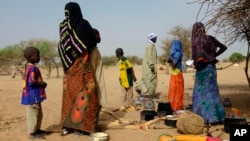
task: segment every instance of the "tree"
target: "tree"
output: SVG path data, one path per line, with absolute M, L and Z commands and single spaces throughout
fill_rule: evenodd
M 59 78 L 59 69 L 58 65 L 59 65 L 55 59 L 59 57 L 57 51 L 57 42 L 55 41 L 41 40 L 38 44 L 37 46 L 40 50 L 43 61 L 45 66 L 46 66 L 47 72 L 47 78 L 50 78 L 52 66 L 56 66 L 55 67 L 57 71 L 56 79 L 57 78 Z
M 106 56 L 102 57 L 103 66 L 115 66 L 116 65 L 118 60 L 116 56 L 112 55 L 114 56 Z
M 208 29 L 212 27 L 215 29 L 215 33 L 218 34 L 222 34 L 225 38 L 228 47 L 229 46 L 231 45 L 235 42 L 239 41 L 243 41 L 247 43 L 248 48 L 246 54 L 246 60 L 245 75 L 246 75 L 249 86 L 250 88 L 250 80 L 248 72 L 248 67 L 250 55 L 250 4 L 249 0 L 197 0 L 192 3 L 199 3 L 200 5 L 200 11 L 205 10 L 205 14 L 200 21 L 207 19 L 209 19 L 204 23 Z M 197 17 L 199 17 L 200 12 L 198 12 Z
M 22 77 L 23 76 L 24 70 L 23 64 L 25 60 L 25 58 L 23 56 L 23 50 L 25 42 L 20 42 L 19 44 L 11 45 L 8 46 L 0 50 L 0 66 L 1 70 L 5 71 L 8 74 L 13 74 L 12 77 L 14 78 L 17 71 L 21 73 Z
M 52 66 L 55 66 L 57 70 L 57 74 L 56 76 L 58 79 L 59 75 L 59 69 L 58 65 L 59 65 L 57 49 L 57 42 L 55 41 L 51 41 L 39 39 L 31 39 L 27 41 L 21 41 L 20 43 L 13 45 L 8 46 L 0 50 L 0 62 L 1 60 L 0 66 L 1 70 L 5 70 L 8 74 L 12 73 L 9 71 L 14 71 L 12 72 L 18 71 L 22 73 L 24 72 L 24 67 L 20 67 L 23 66 L 26 62 L 26 60 L 23 55 L 23 51 L 26 47 L 31 46 L 37 47 L 38 48 L 40 52 L 41 64 L 45 64 L 44 65 L 47 70 L 47 78 L 50 78 L 51 70 Z
M 103 66 L 115 66 L 118 62 L 118 58 L 116 56 L 112 55 L 113 56 L 103 56 L 102 58 Z M 131 61 L 130 62 L 133 64 L 140 65 L 142 64 L 142 58 L 138 58 L 137 56 L 126 56 L 127 59 Z
M 182 26 L 176 26 L 171 29 L 171 31 L 167 34 L 171 35 L 171 38 L 168 38 L 162 41 L 163 46 L 161 47 L 164 51 L 164 53 L 159 57 L 159 61 L 163 64 L 165 64 L 166 60 L 170 53 L 170 46 L 173 39 L 179 39 L 182 43 L 183 56 L 183 60 L 187 60 L 191 58 L 191 28 L 186 28 Z
M 127 59 L 131 61 L 132 64 L 141 65 L 143 60 L 142 59 L 142 58 L 137 57 L 139 56 L 127 56 Z
M 234 53 L 229 57 L 229 61 L 235 63 L 241 62 L 241 61 L 245 59 L 245 57 L 240 53 L 234 52 L 236 53 Z

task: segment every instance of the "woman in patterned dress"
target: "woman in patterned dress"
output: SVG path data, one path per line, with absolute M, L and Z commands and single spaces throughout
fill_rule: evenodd
M 206 34 L 204 25 L 200 22 L 198 22 L 193 25 L 192 34 L 192 56 L 196 70 L 195 79 L 192 102 L 193 103 L 192 110 L 199 115 L 204 118 L 206 123 L 218 123 L 222 122 L 225 118 L 225 113 L 223 105 L 220 98 L 219 87 L 218 88 L 217 78 L 216 63 L 219 61 L 215 58 L 223 53 L 227 48 L 227 47 L 218 41 L 215 37 Z
M 96 131 L 97 124 L 100 107 L 98 100 L 97 89 L 95 79 L 95 75 L 92 67 L 90 62 L 89 53 L 91 49 L 96 46 L 96 43 L 93 32 L 93 29 L 87 20 L 83 19 L 80 7 L 77 3 L 73 2 L 68 2 L 65 7 L 65 19 L 60 24 L 60 42 L 58 48 L 59 55 L 61 59 L 64 70 L 63 89 L 62 103 L 61 118 L 61 122 L 62 130 L 61 135 L 67 135 L 70 130 L 75 132 L 78 136 L 80 132 L 81 133 L 86 133 L 88 134 Z

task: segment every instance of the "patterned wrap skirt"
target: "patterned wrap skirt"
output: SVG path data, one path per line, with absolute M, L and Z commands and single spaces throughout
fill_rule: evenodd
M 61 111 L 61 126 L 68 128 L 75 129 L 91 133 L 91 132 L 95 132 L 97 125 L 99 115 L 100 107 L 98 100 L 97 90 L 96 88 L 94 76 L 91 65 L 88 60 L 88 56 L 87 55 L 78 58 L 74 63 L 67 71 L 64 75 L 63 84 L 62 110 Z
M 168 100 L 171 104 L 171 107 L 173 111 L 182 110 L 184 107 L 184 80 L 182 72 L 180 72 L 176 75 L 171 75 L 170 78 L 168 93 Z
M 193 93 L 192 102 L 192 109 L 194 113 L 196 113 L 202 117 L 203 117 L 206 123 L 213 123 L 217 122 L 222 121 L 225 119 L 225 112 L 224 107 L 221 101 L 219 90 L 217 82 L 217 75 L 216 66 L 210 64 L 205 67 L 205 68 L 201 70 L 196 72 L 195 77 L 195 81 Z

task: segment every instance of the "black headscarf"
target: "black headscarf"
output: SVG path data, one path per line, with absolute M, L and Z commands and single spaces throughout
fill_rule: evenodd
M 94 32 L 91 26 L 87 20 L 83 19 L 80 7 L 77 3 L 73 2 L 70 2 L 65 5 L 65 15 L 66 19 L 62 20 L 64 21 L 60 23 L 60 42 L 58 47 L 59 55 L 61 58 L 63 66 L 65 71 L 73 64 L 76 59 L 84 54 L 89 52 L 92 48 L 96 46 L 96 40 L 95 42 Z
M 66 4 L 65 7 L 65 16 L 69 21 L 71 27 L 74 28 L 83 18 L 81 11 L 81 9 L 79 5 L 77 5 L 79 4 L 74 2 L 70 2 Z

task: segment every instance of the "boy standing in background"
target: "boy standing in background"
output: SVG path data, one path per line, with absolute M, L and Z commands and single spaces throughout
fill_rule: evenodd
M 133 67 L 131 63 L 127 58 L 123 56 L 124 54 L 123 49 L 121 48 L 117 48 L 116 51 L 116 55 L 119 60 L 118 65 L 120 72 L 119 81 L 122 87 L 122 103 L 123 103 L 120 109 L 121 111 L 132 110 L 136 110 L 134 105 L 133 102 L 133 80 L 135 83 L 136 79 L 134 72 Z

